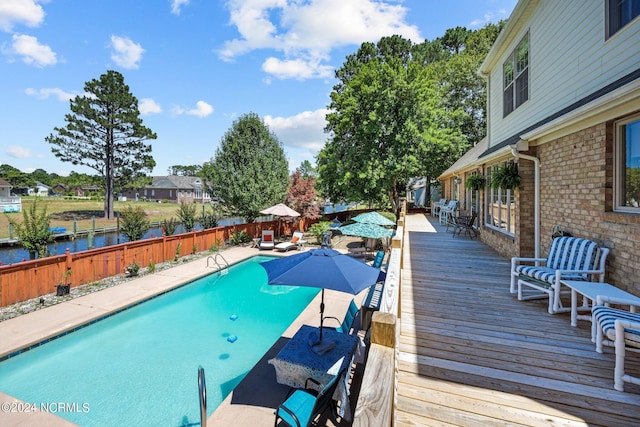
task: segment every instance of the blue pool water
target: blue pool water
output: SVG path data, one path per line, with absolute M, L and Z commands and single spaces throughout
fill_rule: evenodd
M 265 271 L 258 263 L 271 258 L 255 257 L 231 267 L 227 275 L 213 274 L 6 360 L 0 363 L 0 390 L 21 400 L 38 405 L 54 403 L 53 412 L 81 426 L 173 426 L 200 424 L 197 373 L 199 365 L 204 368 L 206 375 L 208 415 L 212 413 L 314 297 L 319 290 L 311 288 L 268 285 Z

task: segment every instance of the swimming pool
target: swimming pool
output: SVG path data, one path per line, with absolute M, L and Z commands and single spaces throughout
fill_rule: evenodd
M 198 366 L 202 366 L 206 372 L 208 416 L 212 413 L 316 295 L 319 290 L 310 288 L 268 285 L 266 273 L 259 263 L 272 258 L 259 256 L 231 266 L 227 275 L 213 274 L 13 357 L 0 363 L 0 390 L 23 401 L 40 405 L 54 404 L 53 411 L 62 417 L 83 426 L 176 426 L 200 423 L 197 377 Z

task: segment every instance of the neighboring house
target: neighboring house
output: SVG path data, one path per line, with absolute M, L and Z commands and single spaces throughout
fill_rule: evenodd
M 487 80 L 488 106 L 486 148 L 447 170 L 439 178 L 443 185 L 443 197 L 452 197 L 457 191 L 465 209 L 478 207 L 482 240 L 506 256 L 545 256 L 550 243 L 553 225 L 559 224 L 573 235 L 591 239 L 612 250 L 607 260 L 607 282 L 640 295 L 640 233 L 640 17 L 639 2 L 635 0 L 586 0 L 582 1 L 520 0 L 479 70 Z M 517 190 L 484 188 L 471 197 L 464 188 L 464 180 L 472 173 L 484 174 L 490 183 L 491 176 L 502 163 L 516 161 L 523 182 Z
M 0 177 L 0 211 L 6 213 L 17 212 L 21 212 L 21 198 L 19 197 L 13 196 L 11 191 L 12 187 L 10 183 Z
M 37 181 L 35 186 L 28 189 L 28 196 L 47 197 L 50 193 L 52 188 L 48 186 Z
M 143 189 L 123 191 L 122 195 L 128 199 L 178 203 L 183 202 L 188 203 L 193 202 L 208 203 L 212 200 L 208 193 L 205 193 L 203 179 L 198 177 L 176 176 L 161 176 L 152 178 L 152 184 L 144 187 Z

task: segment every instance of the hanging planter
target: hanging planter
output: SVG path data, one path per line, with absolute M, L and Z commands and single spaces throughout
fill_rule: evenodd
M 466 178 L 465 184 L 465 188 L 467 189 L 474 190 L 482 190 L 484 187 L 486 182 L 486 178 L 482 175 L 478 174 L 472 174 Z
M 509 161 L 498 166 L 491 175 L 491 187 L 495 189 L 499 188 L 509 190 L 513 190 L 519 187 L 521 182 L 521 178 L 518 172 L 518 168 L 517 163 L 513 161 Z

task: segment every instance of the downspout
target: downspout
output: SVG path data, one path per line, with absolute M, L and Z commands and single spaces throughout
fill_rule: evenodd
M 518 143 L 510 146 L 512 154 L 517 159 L 521 158 L 527 160 L 534 161 L 534 218 L 534 257 L 539 258 L 540 256 L 540 161 L 537 157 L 520 153 L 518 150 Z

